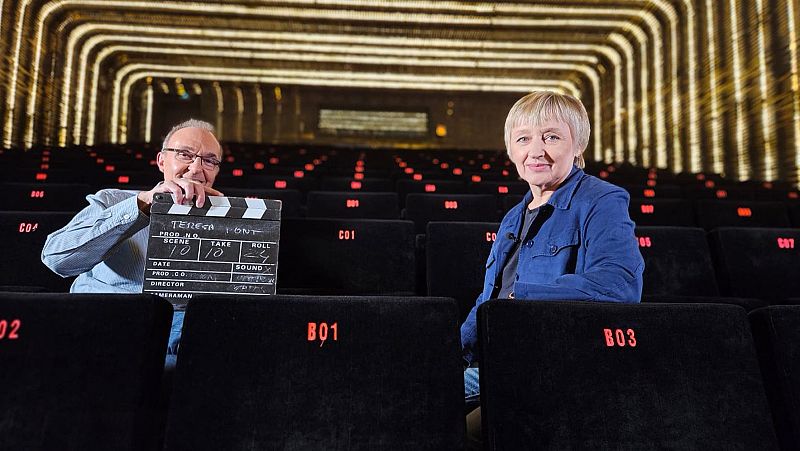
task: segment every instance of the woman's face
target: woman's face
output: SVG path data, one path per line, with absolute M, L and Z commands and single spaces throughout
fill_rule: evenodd
M 571 171 L 576 154 L 573 138 L 567 123 L 553 120 L 549 120 L 537 125 L 520 125 L 511 130 L 509 142 L 509 154 L 512 161 L 515 165 L 520 177 L 532 187 L 537 187 L 542 191 L 553 191 L 564 181 Z

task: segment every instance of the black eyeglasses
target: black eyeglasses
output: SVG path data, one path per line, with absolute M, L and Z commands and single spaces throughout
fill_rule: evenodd
M 219 169 L 220 163 L 222 162 L 215 157 L 203 156 L 185 149 L 163 148 L 161 152 L 175 152 L 176 159 L 184 163 L 190 164 L 200 157 L 202 166 L 206 169 L 213 170 Z

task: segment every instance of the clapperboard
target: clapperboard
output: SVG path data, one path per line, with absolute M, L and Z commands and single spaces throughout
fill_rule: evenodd
M 205 293 L 217 294 L 274 295 L 276 290 L 281 201 L 217 196 L 208 196 L 203 208 L 177 204 L 173 194 L 160 193 L 155 195 L 152 205 L 143 292 L 156 294 L 170 301 L 178 308 L 183 308 L 194 294 Z

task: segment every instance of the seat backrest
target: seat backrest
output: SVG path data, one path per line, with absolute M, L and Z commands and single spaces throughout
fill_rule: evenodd
M 57 449 L 62 450 L 110 449 L 121 450 L 155 449 L 160 426 L 155 422 L 158 397 L 172 315 L 172 307 L 168 302 L 155 296 L 136 294 L 66 294 L 0 293 L 0 383 L 3 393 L 0 397 L 0 448 L 11 450 Z
M 444 296 L 456 298 L 459 305 L 459 318 L 462 323 L 475 303 L 477 296 L 482 292 L 486 261 L 496 236 L 500 223 L 474 222 L 432 222 L 427 225 L 426 240 L 427 295 L 432 296 Z
M 250 197 L 262 199 L 274 199 L 281 200 L 282 204 L 281 209 L 281 218 L 301 216 L 302 204 L 302 198 L 301 194 L 298 190 L 290 189 L 258 189 L 236 188 L 227 188 L 221 187 L 219 190 L 229 197 L 241 197 L 246 198 Z
M 462 374 L 456 307 L 453 299 L 429 298 L 274 296 L 267 300 L 198 296 L 191 300 L 186 313 L 172 396 L 166 438 L 166 450 L 273 449 L 390 449 L 449 450 L 462 449 L 464 432 Z
M 406 198 L 409 193 L 446 194 L 457 194 L 468 193 L 468 189 L 465 182 L 458 180 L 424 179 L 419 181 L 406 179 L 401 179 L 396 182 L 395 190 L 398 194 L 401 203 L 401 207 L 405 205 Z
M 643 184 L 638 184 L 636 185 L 625 185 L 621 186 L 630 194 L 631 199 L 680 199 L 684 197 L 680 186 L 672 185 L 667 185 L 661 184 L 655 187 L 649 187 Z
M 691 201 L 679 199 L 630 199 L 629 212 L 631 219 L 635 222 L 637 226 L 674 226 L 691 227 L 695 225 L 694 212 Z
M 744 228 L 722 227 L 712 231 L 709 235 L 712 256 L 720 289 L 723 295 L 743 297 L 756 297 L 764 299 L 780 299 L 800 296 L 800 280 L 796 271 L 800 266 L 800 229 L 760 228 Z
M 409 295 L 415 293 L 415 236 L 412 222 L 397 220 L 337 219 L 310 219 L 282 219 L 277 282 L 278 293 L 286 293 L 288 289 L 293 293 L 326 294 L 402 294 Z
M 796 202 L 790 202 L 792 203 L 787 202 L 787 206 L 791 220 L 792 226 L 796 228 L 800 228 L 800 203 Z
M 316 179 L 311 175 L 300 178 L 290 175 L 273 175 L 251 174 L 246 177 L 228 176 L 222 177 L 218 177 L 216 185 L 221 186 L 242 188 L 255 189 L 274 189 L 278 190 L 289 189 L 297 190 L 304 194 L 310 190 L 315 189 L 316 185 Z
M 72 278 L 63 278 L 55 274 L 41 262 L 41 252 L 48 234 L 66 225 L 75 214 L 71 212 L 42 212 L 0 211 L 0 251 L 6 264 L 0 272 L 0 285 L 25 286 L 37 286 L 46 288 L 53 291 L 68 291 Z
M 643 294 L 648 295 L 715 296 L 720 294 L 715 278 L 713 265 L 705 231 L 699 228 L 689 227 L 651 227 L 636 227 L 636 235 L 639 242 L 639 249 L 644 259 L 645 267 L 643 278 Z
M 744 186 L 729 186 L 719 185 L 708 187 L 700 185 L 684 186 L 685 197 L 689 199 L 718 199 L 741 200 L 753 200 L 755 196 L 753 187 Z
M 424 233 L 427 223 L 433 221 L 469 221 L 492 222 L 496 221 L 498 216 L 496 199 L 493 195 L 483 194 L 426 194 L 412 193 L 407 196 L 405 206 L 405 219 L 414 221 L 418 233 Z
M 307 217 L 330 218 L 394 219 L 399 219 L 398 194 L 391 192 L 370 192 L 310 191 L 307 198 Z
M 717 227 L 791 227 L 786 208 L 783 202 L 733 201 L 709 200 L 697 200 L 695 205 L 697 225 L 709 231 Z
M 394 184 L 389 178 L 378 178 L 366 177 L 361 180 L 356 180 L 350 177 L 323 177 L 320 182 L 320 189 L 324 191 L 365 191 L 388 192 L 394 191 Z
M 511 302 L 490 300 L 479 308 L 480 375 L 483 436 L 490 449 L 778 449 L 746 313 L 740 306 L 713 304 L 621 304 L 594 302 Z
M 794 449 L 800 441 L 800 412 L 797 408 L 800 403 L 800 361 L 797 357 L 800 352 L 800 306 L 777 305 L 755 310 L 749 314 L 760 363 L 778 437 L 783 449 Z
M 24 183 L 2 183 L 0 187 L 3 193 L 3 197 L 0 201 L 0 210 L 5 211 L 64 211 L 75 212 L 80 210 L 87 205 L 85 197 L 93 192 L 88 184 Z

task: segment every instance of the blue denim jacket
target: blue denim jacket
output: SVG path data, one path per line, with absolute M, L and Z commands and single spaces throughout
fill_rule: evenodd
M 521 244 L 514 294 L 515 299 L 540 300 L 573 300 L 623 302 L 635 303 L 640 301 L 644 264 L 634 232 L 634 225 L 628 214 L 629 195 L 621 188 L 584 173 L 581 169 L 574 166 L 570 174 L 538 214 L 550 214 L 536 235 Z M 476 314 L 478 307 L 489 298 L 501 280 L 502 270 L 513 245 L 513 239 L 509 234 L 517 235 L 525 208 L 532 199 L 532 194 L 528 191 L 521 203 L 512 208 L 503 219 L 487 262 L 483 291 L 461 328 L 461 336 L 465 359 L 471 363 L 477 359 L 477 337 Z

